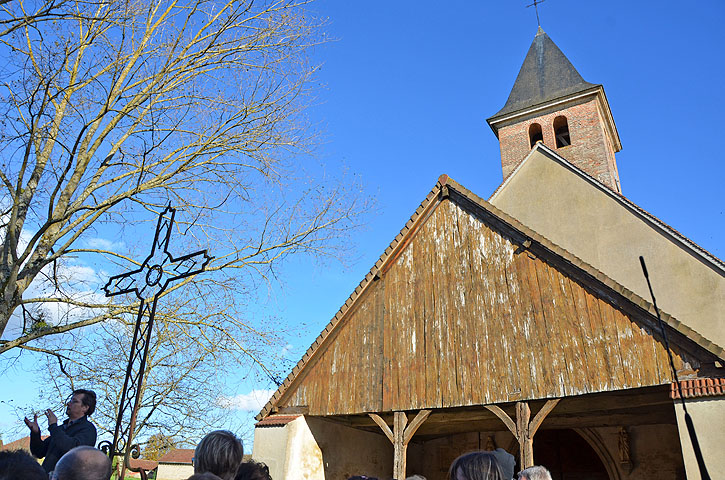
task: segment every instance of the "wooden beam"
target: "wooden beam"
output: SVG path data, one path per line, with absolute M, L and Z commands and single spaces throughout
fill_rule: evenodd
M 305 415 L 309 413 L 309 406 L 288 406 L 286 407 L 279 407 L 277 411 L 278 414 L 284 414 L 288 415 L 295 414 L 300 414 Z
M 540 426 L 543 421 L 552 410 L 554 409 L 561 399 L 549 399 L 545 404 L 539 411 L 531 422 L 529 426 L 529 433 L 532 438 Z
M 516 436 L 519 444 L 521 469 L 524 469 L 533 466 L 533 436 L 529 434 L 530 409 L 527 402 L 516 402 L 516 424 L 517 432 Z
M 407 444 L 403 442 L 404 438 L 405 428 L 407 421 L 407 417 L 404 412 L 394 412 L 394 428 L 393 432 L 394 440 L 394 450 L 393 479 L 404 479 L 406 476 Z
M 369 415 L 376 424 L 380 427 L 391 443 L 394 443 L 394 438 L 393 433 L 390 428 L 386 423 L 380 416 L 376 414 L 370 413 Z
M 498 417 L 511 432 L 517 438 L 517 429 L 516 425 L 510 417 L 499 407 L 495 405 L 486 405 L 485 408 L 492 412 Z
M 406 475 L 407 451 L 407 446 L 417 430 L 421 426 L 431 413 L 431 410 L 421 410 L 407 427 L 407 415 L 403 412 L 394 412 L 393 425 L 392 430 L 380 416 L 372 413 L 368 414 L 371 419 L 378 425 L 393 445 L 394 450 L 393 467 L 393 478 L 398 479 L 404 479 Z
M 411 423 L 405 428 L 403 441 L 406 446 L 409 443 L 415 433 L 418 429 L 429 416 L 431 414 L 431 410 L 420 410 Z
M 534 465 L 533 452 L 533 441 L 534 435 L 550 412 L 556 407 L 561 399 L 551 399 L 546 402 L 531 421 L 531 412 L 528 402 L 517 402 L 515 406 L 516 410 L 516 422 L 502 409 L 495 405 L 486 405 L 485 408 L 495 414 L 513 434 L 519 444 L 520 464 L 522 469 L 530 467 Z

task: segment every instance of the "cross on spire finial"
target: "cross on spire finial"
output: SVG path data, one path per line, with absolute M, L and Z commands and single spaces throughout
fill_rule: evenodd
M 528 8 L 532 6 L 535 8 L 537 20 L 537 23 L 539 27 L 541 26 L 538 12 L 538 4 L 540 4 L 544 2 L 546 0 L 533 0 L 533 3 L 529 5 L 526 6 L 526 8 Z

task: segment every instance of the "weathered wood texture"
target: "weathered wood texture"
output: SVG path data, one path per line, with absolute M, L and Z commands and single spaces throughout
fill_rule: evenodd
M 331 415 L 489 404 L 568 396 L 670 383 L 671 379 L 663 343 L 631 316 L 522 247 L 455 202 L 443 200 L 389 268 L 356 303 L 281 398 L 279 407 L 307 406 L 310 415 Z M 679 370 L 697 362 L 682 352 L 676 352 L 675 363 Z

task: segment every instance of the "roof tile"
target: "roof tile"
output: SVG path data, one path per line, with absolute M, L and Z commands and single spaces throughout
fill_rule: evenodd
M 255 428 L 271 427 L 276 426 L 282 426 L 287 424 L 302 416 L 303 415 L 272 415 L 262 420 L 255 424 Z
M 168 452 L 160 458 L 159 457 L 158 463 L 172 463 L 191 464 L 194 456 L 194 449 L 173 449 Z
M 725 395 L 725 378 L 703 378 L 705 379 L 685 380 L 679 382 L 683 398 L 696 398 L 712 396 L 721 396 Z M 670 398 L 675 399 L 680 399 L 680 392 L 677 387 L 677 383 L 673 382 L 671 385 Z

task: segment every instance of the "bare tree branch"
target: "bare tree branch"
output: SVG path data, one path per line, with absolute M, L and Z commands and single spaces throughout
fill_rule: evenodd
M 233 1 L 181 0 L 0 0 L 0 285 L 0 355 L 17 350 L 47 357 L 54 393 L 76 383 L 105 384 L 106 399 L 117 406 L 130 322 L 134 321 L 138 298 L 102 298 L 101 287 L 108 276 L 138 267 L 147 254 L 157 214 L 170 202 L 179 211 L 171 246 L 178 255 L 207 247 L 214 258 L 203 275 L 188 278 L 168 288 L 157 312 L 158 335 L 145 389 L 140 427 L 166 425 L 162 433 L 173 436 L 189 425 L 169 420 L 182 398 L 198 394 L 219 368 L 248 368 L 276 380 L 286 365 L 269 350 L 281 341 L 273 325 L 260 325 L 251 319 L 245 304 L 254 300 L 257 290 L 276 280 L 277 266 L 291 255 L 307 255 L 317 258 L 344 258 L 349 252 L 349 233 L 367 207 L 351 182 L 327 178 L 312 181 L 304 161 L 315 144 L 315 131 L 305 123 L 304 112 L 315 66 L 308 63 L 307 49 L 321 41 L 320 22 L 309 15 L 302 0 Z

